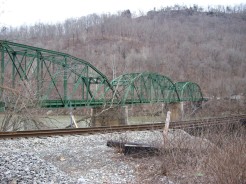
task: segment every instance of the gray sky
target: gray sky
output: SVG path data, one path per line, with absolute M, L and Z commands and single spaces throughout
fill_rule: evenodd
M 141 12 L 145 13 L 150 10 L 156 8 L 157 10 L 162 7 L 171 6 L 176 5 L 174 4 L 192 6 L 194 3 L 207 9 L 208 5 L 213 6 L 219 5 L 230 6 L 238 5 L 242 3 L 246 5 L 246 0 L 185 0 L 174 0 L 170 1 L 160 0 L 0 0 L 0 26 L 19 26 L 24 24 L 28 25 L 32 25 L 36 23 L 42 22 L 47 23 L 52 23 L 61 22 L 68 18 L 74 18 L 83 16 L 94 13 L 100 14 L 103 13 L 116 13 L 120 11 L 128 9 L 132 12 L 138 14 Z

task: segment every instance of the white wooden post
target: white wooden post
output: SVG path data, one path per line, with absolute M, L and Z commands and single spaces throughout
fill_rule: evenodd
M 72 122 L 74 124 L 77 129 L 78 127 L 78 126 L 74 117 L 73 113 L 71 112 L 70 111 L 71 123 L 72 126 Z

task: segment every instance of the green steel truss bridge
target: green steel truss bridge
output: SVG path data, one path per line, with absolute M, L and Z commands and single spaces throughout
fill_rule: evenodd
M 5 102 L 6 93 L 8 93 L 8 89 L 12 89 L 33 98 L 43 107 L 53 108 L 68 107 L 97 106 L 117 104 L 120 105 L 163 102 L 164 103 L 169 103 L 185 101 L 203 101 L 203 96 L 200 88 L 196 83 L 188 82 L 181 82 L 173 83 L 168 77 L 155 73 L 144 72 L 142 73 L 132 73 L 122 75 L 110 82 L 104 74 L 88 62 L 64 53 L 30 46 L 7 41 L 0 40 L 0 93 L 1 101 Z

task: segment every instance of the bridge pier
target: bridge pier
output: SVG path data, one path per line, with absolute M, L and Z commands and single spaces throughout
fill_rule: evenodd
M 175 102 L 177 103 L 172 103 L 168 105 L 169 112 L 170 110 L 171 112 L 171 121 L 179 121 L 183 119 L 184 115 L 184 103 L 182 102 Z
M 110 108 L 104 107 L 93 107 L 91 110 L 91 124 L 93 127 L 108 126 L 114 126 L 125 125 L 127 124 L 128 112 L 128 108 L 126 107 L 117 106 L 117 107 Z

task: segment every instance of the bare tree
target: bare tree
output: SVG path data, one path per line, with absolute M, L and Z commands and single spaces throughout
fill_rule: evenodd
M 0 131 L 12 131 L 25 130 L 34 129 L 47 128 L 44 123 L 46 118 L 46 116 L 42 116 L 40 112 L 41 112 L 39 105 L 39 103 L 37 100 L 36 95 L 34 91 L 30 91 L 32 90 L 31 86 L 29 89 L 28 85 L 20 84 L 24 86 L 22 86 L 21 91 L 15 89 L 9 88 L 11 87 L 0 86 L 1 90 L 2 90 L 1 97 L 1 98 L 4 102 L 6 107 L 5 111 L 3 115 L 3 119 L 0 125 Z

